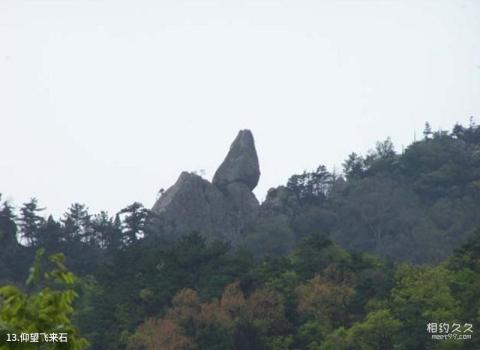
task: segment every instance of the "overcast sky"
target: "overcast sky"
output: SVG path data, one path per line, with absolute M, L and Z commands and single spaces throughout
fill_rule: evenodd
M 279 1 L 212 1 L 194 0 L 130 1 L 110 0 L 42 1 L 0 0 L 0 192 L 17 206 L 31 197 L 37 197 L 48 213 L 59 215 L 73 202 L 85 203 L 93 213 L 103 209 L 113 213 L 134 201 L 141 201 L 148 207 L 153 206 L 158 190 L 172 185 L 182 170 L 197 171 L 203 169 L 210 180 L 240 128 L 249 128 L 254 132 L 262 175 L 255 193 L 262 200 L 268 188 L 285 183 L 290 175 L 324 164 L 329 168 L 341 169 L 341 163 L 351 151 L 364 154 L 378 141 L 390 136 L 399 151 L 413 140 L 414 132 L 420 137 L 425 121 L 429 120 L 434 128 L 450 129 L 456 121 L 467 124 L 470 116 L 480 116 L 480 1 Z

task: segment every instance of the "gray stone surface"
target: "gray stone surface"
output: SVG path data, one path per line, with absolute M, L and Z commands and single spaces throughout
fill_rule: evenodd
M 258 200 L 245 184 L 237 182 L 229 184 L 224 192 L 226 200 L 229 209 L 230 219 L 235 227 L 243 228 L 249 224 L 254 222 L 258 216 L 259 206 Z
M 280 186 L 276 188 L 271 188 L 268 192 L 265 200 L 262 204 L 260 208 L 260 217 L 272 217 L 278 215 L 285 215 L 289 217 L 293 217 L 295 213 L 299 210 L 300 205 L 297 198 L 293 192 L 284 186 Z
M 195 174 L 183 171 L 176 183 L 166 191 L 153 207 L 152 210 L 157 216 L 157 223 L 168 238 L 175 238 L 180 235 L 191 233 L 196 231 L 210 237 L 221 238 L 224 234 L 232 231 L 232 226 L 228 219 L 227 210 L 227 205 L 224 194 L 217 188 L 207 181 Z
M 212 183 L 193 173 L 182 172 L 176 183 L 167 190 L 157 201 L 151 210 L 155 217 L 152 222 L 156 225 L 163 236 L 169 239 L 174 239 L 192 232 L 199 232 L 209 239 L 224 239 L 235 244 L 239 242 L 245 229 L 254 223 L 258 215 L 259 209 L 259 204 L 252 190 L 258 183 L 260 172 L 253 137 L 249 130 L 241 130 L 231 146 L 226 158 L 217 171 Z
M 228 153 L 225 159 L 216 172 L 213 178 L 212 183 L 221 188 L 225 188 L 229 184 L 239 182 L 245 184 L 252 191 L 258 183 L 260 175 L 259 164 L 254 142 L 253 136 L 250 130 L 241 130 L 232 144 Z

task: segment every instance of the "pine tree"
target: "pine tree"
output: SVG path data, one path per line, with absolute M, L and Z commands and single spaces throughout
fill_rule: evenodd
M 91 225 L 91 217 L 85 205 L 77 203 L 73 203 L 64 215 L 64 219 L 62 221 L 64 227 L 65 237 L 67 241 L 77 241 L 90 242 L 92 238 L 93 232 Z
M 429 139 L 433 133 L 432 134 L 432 130 L 429 122 L 426 122 L 425 125 L 423 133 L 425 139 Z
M 96 244 L 102 248 L 112 248 L 115 246 L 117 249 L 120 245 L 121 237 L 121 223 L 118 214 L 114 219 L 107 214 L 109 213 L 102 211 L 98 214 L 94 215 L 92 222 L 92 226 L 95 236 L 95 240 Z
M 60 244 L 62 243 L 64 233 L 62 229 L 61 223 L 55 220 L 51 214 L 49 216 L 43 225 L 41 226 L 38 244 L 39 246 L 44 247 L 49 251 L 54 252 L 61 250 Z
M 118 214 L 126 214 L 123 220 L 122 229 L 124 237 L 124 243 L 128 245 L 133 243 L 143 236 L 147 217 L 148 217 L 149 213 L 148 209 L 144 208 L 142 204 L 138 202 L 134 202 L 134 203 L 121 210 Z
M 343 171 L 345 175 L 348 180 L 355 179 L 359 179 L 363 177 L 365 170 L 365 166 L 363 157 L 360 156 L 355 153 L 351 153 L 348 157 L 348 158 L 343 164 Z
M 6 201 L 1 205 L 0 214 L 0 241 L 2 246 L 5 247 L 9 246 L 14 243 L 16 246 L 17 242 L 17 228 L 15 222 L 16 217 L 13 211 L 13 207 Z M 1 200 L 1 193 L 0 198 Z
M 40 230 L 42 226 L 45 222 L 44 218 L 37 214 L 46 208 L 38 208 L 38 202 L 36 198 L 32 198 L 29 202 L 23 204 L 22 208 L 20 210 L 20 214 L 19 223 L 21 235 L 22 238 L 28 246 L 36 246 L 38 242 Z

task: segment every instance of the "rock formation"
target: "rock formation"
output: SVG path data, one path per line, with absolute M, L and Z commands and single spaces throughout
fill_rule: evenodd
M 280 186 L 278 187 L 269 189 L 266 197 L 260 208 L 259 216 L 263 218 L 269 218 L 281 215 L 283 215 L 289 218 L 294 217 L 296 212 L 300 211 L 300 204 L 297 197 L 291 190 L 284 186 Z
M 212 183 L 220 188 L 224 188 L 230 184 L 235 183 L 241 183 L 246 185 L 251 192 L 254 189 L 258 183 L 260 175 L 258 158 L 256 153 L 253 136 L 250 130 L 241 130 L 232 144 L 228 153 L 225 159 L 216 172 L 213 178 Z
M 259 203 L 252 191 L 256 187 L 260 175 L 259 166 L 252 133 L 248 130 L 241 130 L 231 146 L 227 156 L 214 175 L 212 183 L 193 173 L 183 172 L 175 184 L 166 191 L 153 206 L 152 211 L 155 216 L 154 223 L 160 230 L 163 236 L 169 239 L 175 239 L 180 236 L 194 232 L 199 232 L 209 239 L 222 239 L 227 240 L 235 244 L 239 242 L 245 229 L 255 222 L 259 211 Z

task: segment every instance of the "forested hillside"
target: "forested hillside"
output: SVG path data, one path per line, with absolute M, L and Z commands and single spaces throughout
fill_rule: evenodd
M 397 261 L 406 261 L 416 263 L 436 263 L 442 261 L 472 233 L 480 224 L 480 128 L 472 122 L 468 128 L 457 124 L 450 133 L 442 131 L 432 132 L 427 122 L 422 140 L 413 143 L 400 153 L 396 153 L 390 139 L 380 142 L 365 157 L 354 153 L 350 154 L 344 164 L 343 174 L 330 173 L 323 165 L 314 171 L 292 176 L 286 186 L 271 190 L 262 206 L 264 217 L 247 238 L 247 245 L 258 250 L 257 254 L 274 253 L 287 253 L 307 235 L 313 232 L 321 232 L 328 235 L 346 249 L 368 252 Z
M 480 349 L 480 339 L 475 332 L 480 320 L 480 128 L 472 122 L 468 127 L 456 125 L 451 132 L 431 131 L 427 123 L 422 139 L 398 153 L 389 139 L 377 143 L 375 148 L 363 157 L 353 152 L 344 163 L 343 174 L 332 173 L 324 165 L 313 171 L 291 176 L 286 185 L 270 190 L 260 209 L 260 218 L 247 230 L 242 242 L 233 246 L 228 242 L 206 240 L 199 231 L 172 242 L 164 240 L 150 223 L 153 214 L 139 203 L 134 203 L 113 216 L 105 212 L 92 215 L 84 205 L 74 203 L 61 218 L 44 217 L 41 205 L 35 198 L 16 209 L 4 200 L 0 205 L 0 324 L 2 334 L 50 331 L 63 327 L 70 333 L 72 349 L 340 349 Z M 471 335 L 471 339 L 432 340 L 432 324 L 462 325 L 457 335 Z M 0 343 L 0 348 L 13 348 L 11 343 Z M 20 349 L 29 349 L 27 344 L 15 344 Z

